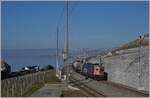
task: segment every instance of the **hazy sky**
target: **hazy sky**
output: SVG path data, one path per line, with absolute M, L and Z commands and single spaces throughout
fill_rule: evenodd
M 136 2 L 138 1 L 130 2 L 132 1 L 120 2 L 111 2 L 107 1 L 107 2 L 102 1 L 94 2 L 83 2 L 70 2 L 69 9 L 70 14 L 69 25 L 69 33 L 70 47 L 74 49 L 75 48 L 107 48 L 116 47 L 128 42 L 136 38 L 137 38 L 139 31 L 143 34 L 149 32 L 149 6 L 147 1 L 142 1 Z M 59 37 L 60 47 L 63 47 L 64 37 L 64 27 L 65 15 L 63 10 L 66 3 L 63 2 L 54 2 L 50 1 L 46 2 L 41 1 L 39 2 L 34 2 L 28 1 L 22 2 L 16 1 L 14 2 L 9 1 L 5 2 L 2 2 L 2 42 L 2 49 L 20 49 L 43 48 L 55 48 L 56 30 L 56 25 L 60 19 L 60 28 Z M 61 14 L 61 19 L 60 17 Z

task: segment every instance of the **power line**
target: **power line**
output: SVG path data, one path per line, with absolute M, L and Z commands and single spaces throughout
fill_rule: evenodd
M 59 28 L 60 24 L 64 11 L 65 7 L 63 7 L 62 12 L 61 12 L 57 22 L 56 29 L 56 50 L 57 48 L 56 53 L 56 76 L 60 77 L 59 74 L 60 76 L 59 71 L 60 73 L 59 68 L 60 70 L 59 61 L 59 55 L 58 57 L 59 51 L 58 53 L 59 49 L 58 50 L 59 46 L 59 40 L 58 42 L 59 38 Z
M 70 13 L 70 17 L 71 15 L 75 9 L 75 7 L 79 4 L 75 3 L 74 4 L 74 6 L 71 8 Z M 73 4 L 69 3 L 71 4 L 69 5 L 73 5 Z
M 68 0 L 65 6 L 64 6 L 60 15 L 58 19 L 57 25 L 56 30 L 57 28 L 56 32 L 57 36 L 56 38 L 57 42 L 56 40 L 57 48 L 57 50 L 56 55 L 57 53 L 56 57 L 57 61 L 56 59 L 56 65 L 58 69 L 58 46 L 59 48 L 58 43 L 59 43 L 58 40 L 59 39 L 58 34 L 63 28 L 67 28 L 63 30 L 65 30 L 65 39 L 64 43 L 65 41 L 64 46 L 64 52 L 65 58 L 63 59 L 65 59 L 64 63 L 64 67 L 68 68 L 66 70 L 66 77 L 67 75 L 66 79 L 67 77 L 66 82 L 68 82 L 69 67 L 68 66 L 68 56 L 69 58 L 68 52 L 69 48 L 68 50 L 68 44 L 69 44 L 68 40 L 68 36 L 69 28 L 68 30 L 69 24 L 69 15 L 70 17 L 74 9 L 74 7 L 70 10 L 72 11 L 69 11 L 69 7 L 70 3 L 68 6 Z M 66 11 L 66 14 L 66 19 L 64 21 L 66 20 L 66 24 L 63 24 L 62 28 L 61 26 L 60 28 L 61 24 L 62 17 L 64 17 L 65 19 L 65 17 L 63 16 Z
M 56 28 L 59 27 L 61 20 L 63 16 L 65 10 L 65 6 L 64 6 L 60 15 L 58 19 L 57 26 Z
M 65 25 L 64 23 L 62 27 L 61 28 L 61 23 L 60 23 L 62 19 L 63 16 L 64 18 L 65 7 L 66 6 L 64 6 L 58 20 L 57 25 L 59 28 L 60 33 L 63 29 L 64 27 L 65 29 Z M 69 3 L 69 7 L 71 7 L 71 9 L 68 14 L 69 14 L 70 17 L 71 17 L 72 14 L 75 8 L 75 6 L 77 6 L 77 4 L 76 4 L 75 3 L 73 7 L 70 6 L 72 4 Z M 70 19 L 71 19 L 72 18 L 70 18 Z M 69 23 L 69 25 L 70 25 L 70 24 Z

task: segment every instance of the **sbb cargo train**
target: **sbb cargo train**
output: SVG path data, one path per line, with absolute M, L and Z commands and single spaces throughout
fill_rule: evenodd
M 73 63 L 73 68 L 75 71 L 84 75 L 87 77 L 89 77 L 96 80 L 107 80 L 107 74 L 108 73 L 104 72 L 104 68 L 102 64 L 100 65 L 98 64 L 84 63 L 81 61 L 77 61 Z

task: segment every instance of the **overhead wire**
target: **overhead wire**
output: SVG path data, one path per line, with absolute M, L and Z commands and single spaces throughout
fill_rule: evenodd
M 69 17 L 70 15 L 69 20 L 69 26 L 71 27 L 72 26 L 72 22 L 73 18 L 71 17 L 73 17 L 73 13 L 75 9 L 75 8 L 77 5 L 78 4 L 74 2 L 70 2 L 70 4 L 69 2 L 70 8 Z M 72 53 L 71 49 L 72 50 L 70 47 L 69 59 L 70 58 L 69 60 L 70 64 L 73 60 L 73 58 L 71 57 L 73 57 Z M 70 46 L 71 45 L 71 41 L 69 41 Z M 71 36 L 68 38 L 71 39 Z M 71 28 L 69 31 L 71 32 Z
M 59 18 L 58 16 L 58 20 L 56 24 L 56 45 L 57 49 L 56 54 L 56 67 L 57 65 L 56 72 L 59 68 L 60 70 L 59 61 L 59 44 L 58 46 L 59 42 L 59 32 L 60 32 L 59 28 L 63 15 L 65 7 L 64 6 L 61 12 Z M 57 70 L 57 68 L 58 68 L 58 69 Z M 58 73 L 57 72 L 57 74 L 58 74 Z
M 62 23 L 62 20 L 65 18 L 63 18 L 65 14 L 65 5 L 62 9 L 62 10 L 58 18 L 58 20 L 56 24 L 56 33 L 59 32 L 57 33 L 62 32 L 64 32 L 65 28 L 64 30 L 65 26 L 65 23 Z M 69 16 L 71 17 L 76 5 L 74 4 L 74 5 L 69 7 L 72 7 L 70 9 Z M 73 5 L 71 3 L 68 5 Z M 59 37 L 57 38 L 59 39 Z M 69 24 L 70 26 L 70 23 Z M 59 35 L 59 34 L 58 33 L 58 35 Z M 59 40 L 59 41 L 60 41 L 61 40 Z M 58 43 L 59 43 L 59 42 L 58 41 Z
M 59 26 L 64 13 L 65 7 L 66 6 L 64 6 L 61 13 L 60 14 L 60 15 L 57 22 L 57 27 L 56 28 Z

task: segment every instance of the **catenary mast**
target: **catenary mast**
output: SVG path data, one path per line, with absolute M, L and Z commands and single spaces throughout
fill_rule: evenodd
M 69 75 L 68 76 L 69 72 L 68 74 L 69 70 L 68 63 L 68 17 L 69 19 L 68 14 L 69 16 L 68 11 L 68 1 L 66 1 L 66 25 L 65 34 L 65 38 L 64 43 L 65 41 L 64 46 L 64 65 L 65 71 L 66 81 L 66 85 L 68 85 Z

